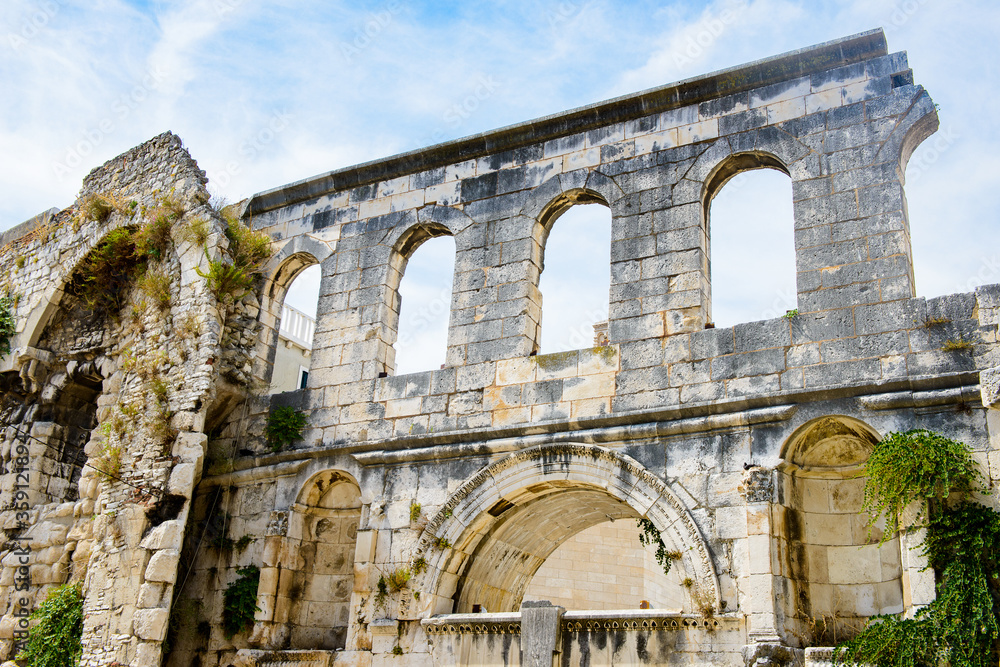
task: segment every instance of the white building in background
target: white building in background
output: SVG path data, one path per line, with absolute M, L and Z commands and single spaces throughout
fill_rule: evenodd
M 276 348 L 270 393 L 277 393 L 299 389 L 306 386 L 316 319 L 301 311 L 286 304 L 283 307 L 279 331 L 279 342 Z

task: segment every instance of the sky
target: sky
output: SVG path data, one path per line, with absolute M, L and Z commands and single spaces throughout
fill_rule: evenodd
M 1000 281 L 1000 156 L 1000 130 L 993 119 L 1000 102 L 1000 77 L 992 47 L 1000 27 L 1000 4 L 989 0 L 713 0 L 702 2 L 582 0 L 468 2 L 200 0 L 127 2 L 119 0 L 3 0 L 0 11 L 0 231 L 48 208 L 70 206 L 88 170 L 165 130 L 176 132 L 208 175 L 212 192 L 231 201 L 323 172 L 550 114 L 878 27 L 884 28 L 891 51 L 906 50 L 916 79 L 939 105 L 941 129 L 915 152 L 907 172 L 907 191 L 918 295 L 932 297 Z M 770 281 L 751 294 L 741 293 L 748 256 L 780 254 L 788 184 L 752 173 L 747 186 L 726 186 L 712 210 L 714 226 L 727 198 L 743 229 L 724 234 L 713 226 L 713 318 L 719 325 L 770 317 L 787 309 L 788 262 L 766 262 L 754 272 Z M 570 331 L 553 348 L 579 338 L 579 326 L 556 310 L 545 310 L 542 332 L 564 322 Z M 441 299 L 436 281 L 429 277 L 417 291 Z M 408 278 L 419 282 L 420 270 L 413 268 Z M 549 279 L 558 272 L 548 257 Z

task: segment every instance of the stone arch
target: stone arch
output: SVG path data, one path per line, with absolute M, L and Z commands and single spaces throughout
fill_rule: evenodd
M 915 149 L 926 139 L 938 130 L 939 121 L 934 104 L 927 92 L 920 87 L 907 114 L 896 125 L 876 155 L 875 164 L 893 160 L 897 166 L 899 181 L 904 182 L 907 163 Z
M 266 538 L 279 543 L 271 547 L 279 555 L 261 569 L 261 583 L 258 593 L 258 606 L 266 611 L 258 619 L 254 633 L 257 643 L 267 648 L 315 649 L 330 650 L 343 649 L 346 645 L 354 580 L 353 567 L 362 502 L 359 484 L 352 475 L 338 469 L 326 469 L 312 475 L 303 485 L 289 511 L 286 535 Z
M 894 535 L 882 542 L 882 528 L 867 529 L 867 516 L 862 509 L 865 481 L 860 470 L 880 437 L 874 429 L 861 420 L 845 415 L 828 415 L 810 420 L 794 431 L 783 444 L 777 479 L 778 483 L 775 532 L 782 575 L 787 581 L 789 593 L 784 599 L 784 613 L 791 631 L 803 645 L 820 645 L 843 640 L 862 628 L 870 616 L 902 612 L 903 608 L 903 557 L 898 536 Z
M 716 163 L 703 182 L 702 197 L 703 224 L 708 226 L 711 202 L 721 189 L 733 178 L 741 173 L 758 169 L 771 169 L 782 172 L 787 176 L 791 177 L 790 171 L 784 162 L 774 154 L 760 151 L 731 153 L 720 161 Z
M 333 251 L 328 243 L 306 234 L 290 238 L 284 245 L 268 262 L 263 273 L 266 277 L 262 295 L 259 320 L 262 326 L 258 346 L 256 376 L 268 384 L 272 381 L 284 301 L 291 284 L 306 268 L 318 264 L 322 267 Z
M 384 354 L 386 370 L 390 375 L 395 368 L 396 343 L 399 331 L 399 319 L 402 302 L 399 290 L 410 258 L 428 239 L 446 236 L 456 239 L 456 230 L 460 231 L 467 226 L 468 217 L 463 214 L 456 215 L 447 213 L 448 208 L 435 206 L 435 210 L 424 215 L 424 221 L 417 220 L 413 223 L 393 232 L 385 243 L 392 246 L 384 284 L 383 313 L 381 318 L 384 349 L 380 356 Z M 449 322 L 453 304 L 449 304 L 448 318 Z M 452 269 L 452 283 L 454 286 L 454 263 Z M 456 240 L 456 262 L 457 258 L 458 244 Z M 449 343 L 451 338 L 449 326 Z
M 572 443 L 540 446 L 517 452 L 485 467 L 457 490 L 428 524 L 418 549 L 429 565 L 422 587 L 436 595 L 432 603 L 434 613 L 469 612 L 473 603 L 483 604 L 491 611 L 515 610 L 534 571 L 561 541 L 587 527 L 614 518 L 647 517 L 682 553 L 680 565 L 693 581 L 693 591 L 717 610 L 721 607 L 719 583 L 707 545 L 683 501 L 660 480 L 628 456 L 604 447 Z
M 520 210 L 520 214 L 537 222 L 547 210 L 551 210 L 554 204 L 563 199 L 569 200 L 560 213 L 573 204 L 586 203 L 601 203 L 609 207 L 615 214 L 615 206 L 625 194 L 613 179 L 597 171 L 578 170 L 553 176 L 531 191 L 525 203 Z

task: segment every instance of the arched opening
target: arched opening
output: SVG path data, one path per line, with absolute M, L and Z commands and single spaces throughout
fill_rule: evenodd
M 777 159 L 764 154 L 740 154 L 725 162 L 706 183 L 705 212 L 710 248 L 711 317 L 716 326 L 731 326 L 735 324 L 779 317 L 797 308 L 794 220 L 791 181 L 787 171 Z
M 898 536 L 894 535 L 882 543 L 884 523 L 868 530 L 867 515 L 862 510 L 865 480 L 860 470 L 879 438 L 877 433 L 861 421 L 846 416 L 831 416 L 812 420 L 795 431 L 785 445 L 780 468 L 776 529 L 783 572 L 789 581 L 791 594 L 786 597 L 786 616 L 794 620 L 803 645 L 831 645 L 849 638 L 862 629 L 870 616 L 903 611 L 901 554 Z
M 632 520 L 609 520 L 580 531 L 563 542 L 549 555 L 535 573 L 526 590 L 523 600 L 547 600 L 568 610 L 586 610 L 605 611 L 649 608 L 681 613 L 692 611 L 690 595 L 684 584 L 686 577 L 681 567 L 671 567 L 667 575 L 655 558 L 653 545 L 642 546 L 637 522 Z M 668 552 L 676 553 L 680 550 L 668 539 L 664 541 Z
M 535 575 L 550 556 L 570 539 L 600 524 L 635 524 L 635 518 L 644 517 L 658 530 L 667 550 L 673 553 L 671 568 L 686 590 L 672 592 L 665 600 L 680 600 L 682 610 L 696 609 L 709 614 L 725 608 L 708 549 L 693 520 L 681 500 L 633 459 L 608 449 L 592 445 L 562 444 L 523 450 L 489 465 L 457 491 L 427 525 L 421 544 L 430 569 L 421 584 L 435 595 L 432 606 L 436 613 L 469 613 L 478 606 L 491 612 L 517 611 Z M 442 550 L 438 545 L 444 540 L 450 546 Z M 676 601 L 667 609 L 677 609 Z
M 301 270 L 290 282 L 281 305 L 277 344 L 274 358 L 270 389 L 270 394 L 306 388 L 312 353 L 320 285 L 320 267 L 316 263 Z
M 539 286 L 543 317 L 538 343 L 539 353 L 552 353 L 587 348 L 597 345 L 602 332 L 606 340 L 610 283 L 611 211 L 601 196 L 585 191 L 563 196 L 547 208 L 540 219 L 540 245 L 542 249 L 542 267 Z
M 449 231 L 441 226 L 422 226 L 411 230 L 399 245 L 391 269 L 395 274 L 393 282 L 397 283 L 396 298 L 392 306 L 392 318 L 397 333 L 392 353 L 394 358 L 388 360 L 387 367 L 398 375 L 438 369 L 445 365 L 455 262 L 455 242 Z
M 299 253 L 290 258 L 276 273 L 272 280 L 268 306 L 277 326 L 269 393 L 273 394 L 305 388 L 311 363 L 321 276 L 320 267 L 311 255 Z
M 312 478 L 302 490 L 289 518 L 289 533 L 285 548 L 288 554 L 298 556 L 286 560 L 297 564 L 298 568 L 280 568 L 267 578 L 277 582 L 275 606 L 288 608 L 288 648 L 335 650 L 345 648 L 349 623 L 351 595 L 354 587 L 354 557 L 362 504 L 360 490 L 356 482 L 346 473 L 328 470 Z

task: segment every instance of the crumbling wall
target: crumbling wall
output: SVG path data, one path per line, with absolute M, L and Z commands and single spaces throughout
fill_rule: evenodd
M 207 282 L 210 258 L 219 257 L 226 244 L 223 219 L 210 205 L 205 176 L 175 137 L 167 132 L 90 172 L 75 205 L 9 241 L 0 252 L 8 293 L 15 295 L 18 330 L 11 355 L 4 361 L 3 523 L 12 552 L 4 558 L 0 586 L 5 614 L 0 622 L 0 652 L 11 658 L 23 628 L 21 617 L 39 605 L 52 585 L 80 581 L 84 596 L 83 665 L 159 665 L 174 589 L 193 488 L 200 477 L 205 445 L 204 420 L 218 394 L 215 379 L 221 372 L 238 384 L 254 345 L 239 346 L 256 332 L 242 317 L 241 309 L 219 301 Z M 92 262 L 109 239 L 149 227 L 158 217 L 166 220 L 166 232 L 156 250 L 123 265 L 129 282 L 116 300 L 101 300 L 114 285 L 87 286 Z

